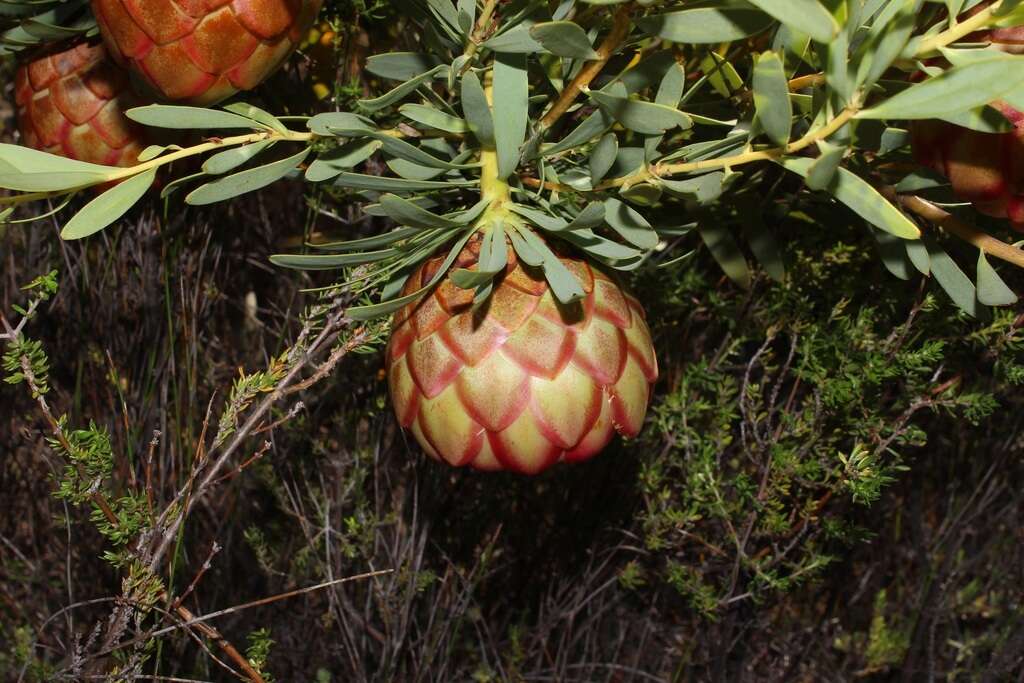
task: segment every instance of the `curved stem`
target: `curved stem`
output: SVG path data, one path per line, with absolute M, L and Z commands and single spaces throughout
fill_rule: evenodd
M 168 154 L 134 166 L 118 170 L 110 174 L 106 182 L 121 180 L 155 168 L 169 164 L 175 161 L 225 147 L 238 146 L 256 142 L 271 140 L 278 140 L 290 142 L 307 142 L 313 139 L 315 133 L 305 133 L 290 131 L 283 133 L 268 130 L 262 132 L 216 139 Z
M 917 196 L 911 195 L 899 196 L 900 203 L 908 210 L 943 228 L 948 232 L 971 244 L 992 256 L 1020 267 L 1024 267 L 1024 250 L 1015 247 L 987 234 L 964 222 L 937 206 Z
M 859 101 L 855 100 L 826 125 L 783 147 L 748 152 L 738 155 L 694 162 L 657 164 L 652 168 L 644 168 L 632 174 L 602 183 L 595 187 L 593 191 L 600 191 L 633 184 L 652 177 L 657 177 L 737 166 L 757 161 L 771 161 L 786 155 L 794 154 L 834 134 L 850 121 L 860 109 Z
M 988 26 L 995 15 L 995 11 L 1001 3 L 996 2 L 978 13 L 931 37 L 922 40 L 915 54 L 916 57 L 925 57 L 933 55 L 939 48 L 954 43 L 972 33 Z
M 597 77 L 609 60 L 618 50 L 629 34 L 630 24 L 629 18 L 632 8 L 630 3 L 626 3 L 619 8 L 616 13 L 612 30 L 596 50 L 598 58 L 587 63 L 564 89 L 558 99 L 541 120 L 539 126 L 543 131 L 552 127 L 566 112 L 581 92 Z

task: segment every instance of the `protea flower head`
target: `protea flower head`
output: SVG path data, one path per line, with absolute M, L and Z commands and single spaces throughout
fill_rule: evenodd
M 254 88 L 275 70 L 302 40 L 319 11 L 323 0 L 92 0 L 92 7 L 104 39 L 114 58 L 128 67 L 162 99 L 204 105 L 216 103 L 240 91 Z
M 483 305 L 474 306 L 474 291 L 458 287 L 448 275 L 427 295 L 396 312 L 387 353 L 388 375 L 394 408 L 401 425 L 410 429 L 427 454 L 452 465 L 535 474 L 560 461 L 573 462 L 588 459 L 604 448 L 615 435 L 634 436 L 640 431 L 647 408 L 650 386 L 658 377 L 657 363 L 642 307 L 603 271 L 578 258 L 561 254 L 557 258 L 580 282 L 586 296 L 571 305 L 559 304 L 541 270 L 524 264 L 509 247 L 503 271 L 494 279 L 490 295 Z M 405 293 L 415 292 L 428 283 L 442 266 L 440 256 L 423 264 L 405 284 Z M 481 239 L 468 242 L 453 265 L 471 272 L 478 268 Z
M 66 44 L 49 48 L 31 57 L 17 69 L 15 91 L 19 129 L 26 146 L 82 161 L 113 166 L 129 166 L 136 163 L 138 155 L 145 146 L 143 129 L 123 116 L 125 109 L 141 104 L 130 90 L 127 74 L 109 60 L 103 45 L 79 42 L 70 46 Z
M 1008 218 L 1015 230 L 1024 231 L 1024 113 L 999 100 L 990 105 L 1002 114 L 1014 128 L 1004 133 L 986 133 L 938 120 L 916 121 L 911 128 L 912 146 L 916 160 L 947 177 L 956 195 L 972 204 L 983 214 L 998 218 Z M 967 39 L 977 42 L 990 42 L 993 47 L 1012 53 L 1024 53 L 1024 27 L 1008 27 L 973 34 Z M 971 10 L 970 15 L 980 11 L 992 3 L 982 3 Z

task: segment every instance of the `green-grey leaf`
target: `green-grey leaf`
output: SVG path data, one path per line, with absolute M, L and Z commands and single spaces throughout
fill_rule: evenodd
M 599 142 L 592 151 L 590 156 L 589 163 L 592 184 L 597 184 L 604 178 L 606 173 L 610 170 L 614 163 L 618 154 L 618 139 L 616 135 L 612 133 L 607 133 Z
M 646 219 L 632 208 L 617 199 L 611 198 L 604 201 L 605 211 L 605 220 L 610 227 L 628 242 L 642 249 L 653 249 L 659 242 L 658 236 Z
M 447 73 L 449 67 L 445 65 L 439 65 L 406 81 L 392 90 L 376 98 L 360 100 L 358 104 L 365 110 L 371 112 L 379 111 L 397 102 L 424 84 L 437 77 Z
M 719 224 L 698 227 L 702 239 L 716 261 L 731 280 L 742 289 L 749 289 L 751 282 L 751 277 L 749 267 L 733 236 L 726 226 Z
M 839 26 L 832 14 L 817 0 L 747 0 L 784 24 L 806 34 L 819 43 L 828 43 L 839 34 Z
M 310 152 L 308 147 L 292 156 L 215 180 L 200 186 L 187 195 L 185 200 L 187 204 L 198 205 L 211 204 L 263 188 L 282 178 L 303 162 Z
M 789 93 L 788 82 L 782 61 L 776 53 L 768 51 L 762 54 L 755 65 L 753 72 L 753 95 L 758 120 L 768 137 L 778 146 L 785 146 L 789 141 L 793 113 Z
M 870 119 L 927 119 L 953 115 L 984 105 L 1024 86 L 1024 56 L 999 55 L 952 68 L 939 75 L 906 89 L 871 108 L 860 112 L 856 117 Z
M 288 129 L 277 117 L 262 109 L 246 102 L 233 102 L 223 106 L 224 110 L 252 119 L 272 130 L 282 133 L 286 133 Z
M 435 275 L 424 287 L 408 295 L 396 298 L 377 304 L 349 308 L 345 313 L 354 320 L 367 320 L 390 314 L 405 305 L 416 301 L 435 286 L 444 276 L 461 251 L 466 242 L 475 230 L 467 230 L 450 249 L 448 254 Z
M 485 93 L 478 77 L 470 71 L 463 75 L 461 83 L 461 96 L 464 115 L 472 132 L 482 144 L 490 146 L 494 145 L 494 127 L 492 113 L 487 101 Z
M 977 317 L 979 313 L 977 294 L 974 284 L 946 252 L 940 246 L 928 240 L 926 244 L 931 260 L 931 271 L 934 278 L 959 308 L 973 317 Z
M 433 55 L 407 52 L 390 52 L 370 56 L 366 61 L 366 70 L 373 74 L 387 79 L 399 81 L 407 81 L 440 65 L 441 61 Z
M 904 245 L 910 243 L 889 233 L 870 226 L 872 233 L 876 239 L 880 256 L 884 265 L 888 271 L 901 280 L 909 280 L 912 275 L 912 265 L 907 255 Z
M 1005 283 L 989 263 L 984 252 L 979 250 L 979 255 L 977 267 L 977 298 L 982 304 L 990 306 L 1008 306 L 1017 303 L 1018 297 Z
M 828 191 L 840 201 L 869 222 L 882 229 L 904 239 L 917 239 L 920 235 L 920 231 L 915 224 L 881 195 L 871 185 L 849 170 L 840 167 Z M 814 160 L 805 158 L 788 158 L 777 161 L 785 168 L 806 178 Z
M 520 148 L 524 141 L 529 117 L 528 110 L 529 90 L 526 56 L 514 54 L 498 54 L 495 58 L 493 70 L 494 87 L 493 94 L 494 106 L 493 111 L 494 139 L 498 160 L 498 176 L 503 179 L 512 174 L 518 165 L 520 156 Z
M 399 224 L 419 228 L 446 228 L 457 227 L 460 223 L 429 211 L 408 200 L 392 194 L 385 194 L 380 199 L 380 204 L 385 213 Z
M 125 113 L 128 118 L 141 124 L 149 126 L 172 129 L 255 129 L 264 127 L 250 118 L 227 111 L 179 105 L 148 105 L 129 109 Z
M 341 187 L 347 187 L 355 189 L 394 192 L 409 192 L 446 189 L 456 187 L 466 187 L 475 184 L 471 181 L 447 182 L 440 181 L 418 180 L 344 172 L 335 177 L 334 184 Z
M 353 139 L 339 147 L 322 154 L 308 166 L 305 176 L 307 181 L 314 182 L 321 182 L 336 177 L 339 173 L 353 168 L 373 155 L 383 145 L 379 140 Z
M 359 135 L 376 130 L 371 119 L 349 112 L 326 112 L 315 116 L 307 121 L 307 128 L 312 132 L 322 136 L 346 136 Z
M 202 170 L 207 174 L 218 175 L 228 172 L 248 162 L 268 147 L 274 143 L 270 140 L 264 140 L 217 153 L 206 159 L 202 166 Z
M 689 116 L 675 108 L 644 101 L 613 95 L 600 91 L 592 90 L 588 94 L 597 104 L 627 128 L 639 133 L 652 135 L 661 134 L 677 126 L 685 130 L 694 124 Z
M 61 237 L 66 240 L 80 239 L 98 232 L 118 219 L 137 203 L 151 186 L 156 176 L 156 169 L 151 169 L 134 176 L 118 184 L 90 201 L 65 225 L 61 232 Z
M 905 251 L 912 264 L 922 275 L 929 276 L 931 273 L 931 259 L 928 248 L 922 240 L 904 240 Z
M 806 179 L 808 188 L 815 190 L 825 189 L 833 180 L 846 151 L 846 147 L 832 144 L 825 141 L 819 141 L 817 145 L 821 153 L 819 157 L 810 165 Z
M 723 2 L 715 2 L 663 14 L 641 17 L 636 20 L 636 24 L 646 33 L 674 42 L 688 44 L 715 44 L 740 40 L 748 36 L 761 32 L 771 24 L 771 18 L 761 11 L 748 5 Z
M 550 52 L 558 56 L 576 59 L 593 60 L 598 58 L 598 54 L 593 48 L 589 37 L 582 27 L 570 21 L 552 21 L 533 25 L 530 29 L 530 35 Z
M 419 104 L 404 104 L 399 109 L 400 113 L 415 122 L 435 129 L 453 133 L 462 133 L 470 131 L 465 120 L 442 111 L 430 106 Z

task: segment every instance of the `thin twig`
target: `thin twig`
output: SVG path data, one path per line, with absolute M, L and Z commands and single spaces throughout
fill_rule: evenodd
M 1000 240 L 964 222 L 930 202 L 914 195 L 903 195 L 898 198 L 902 205 L 912 212 L 940 226 L 950 233 L 979 248 L 987 254 L 1018 266 L 1024 267 L 1024 251 Z
M 597 58 L 586 63 L 569 85 L 564 88 L 558 99 L 541 120 L 539 126 L 541 130 L 550 129 L 572 105 L 578 96 L 601 72 L 609 60 L 619 49 L 629 34 L 632 3 L 625 3 L 616 12 L 612 29 L 596 50 Z

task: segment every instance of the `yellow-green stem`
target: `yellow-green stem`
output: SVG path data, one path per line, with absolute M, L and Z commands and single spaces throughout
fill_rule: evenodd
M 915 56 L 919 58 L 931 56 L 939 48 L 956 42 L 970 34 L 988 26 L 995 15 L 995 11 L 1001 3 L 998 2 L 946 30 L 926 39 L 922 40 L 917 49 Z
M 480 155 L 481 173 L 480 183 L 481 191 L 481 198 L 489 201 L 488 213 L 492 215 L 496 211 L 501 211 L 504 204 L 510 200 L 510 189 L 506 179 L 500 177 L 497 152 L 493 144 L 482 143 Z M 493 74 L 489 72 L 484 75 L 484 91 L 489 108 L 493 111 Z

